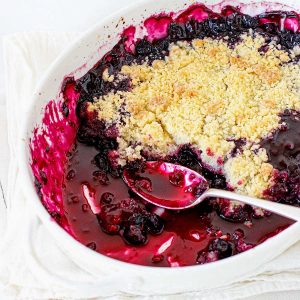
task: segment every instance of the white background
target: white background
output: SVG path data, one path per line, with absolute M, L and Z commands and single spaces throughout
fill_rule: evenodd
M 3 66 L 4 68 L 2 45 L 2 37 L 5 35 L 23 31 L 67 31 L 80 32 L 85 30 L 105 16 L 125 6 L 129 5 L 138 0 L 41 0 L 0 0 L 0 35 L 1 39 L 0 44 L 0 142 L 0 180 L 5 191 L 7 183 L 7 172 L 9 157 L 7 145 L 6 122 L 5 100 L 4 89 L 4 79 Z M 263 295 L 254 299 L 256 300 L 296 300 L 300 299 L 300 292 L 286 292 L 282 293 Z M 1 194 L 0 189 L 0 201 L 2 201 Z

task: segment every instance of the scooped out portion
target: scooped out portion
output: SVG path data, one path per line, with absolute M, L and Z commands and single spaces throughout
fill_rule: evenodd
M 213 199 L 206 201 L 192 209 L 179 212 L 164 209 L 151 205 L 129 189 L 122 179 L 122 174 L 118 175 L 108 167 L 108 171 L 99 168 L 96 158 L 99 152 L 97 148 L 78 143 L 72 152 L 66 174 L 75 174 L 65 179 L 65 187 L 63 191 L 64 209 L 74 237 L 88 247 L 100 253 L 116 259 L 135 264 L 160 267 L 176 267 L 207 263 L 228 257 L 250 249 L 283 230 L 295 222 L 275 214 L 262 216 L 250 206 L 231 205 L 228 200 Z M 180 150 L 181 163 L 189 161 L 191 167 L 193 160 L 191 152 L 187 148 Z M 221 186 L 222 178 L 214 179 L 212 173 L 206 172 L 210 181 Z M 148 181 L 140 183 L 144 188 L 148 188 Z M 138 168 L 137 163 L 131 167 Z M 169 195 L 170 191 L 165 191 Z

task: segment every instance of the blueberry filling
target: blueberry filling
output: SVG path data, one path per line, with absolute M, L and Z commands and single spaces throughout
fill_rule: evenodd
M 300 202 L 300 112 L 288 110 L 281 114 L 281 128 L 273 132 L 269 138 L 261 142 L 262 147 L 266 149 L 271 164 L 277 169 L 272 187 L 265 192 L 266 196 L 273 200 L 291 204 L 299 206 Z

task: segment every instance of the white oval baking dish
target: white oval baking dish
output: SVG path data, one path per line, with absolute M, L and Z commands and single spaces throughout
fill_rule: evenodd
M 185 8 L 196 1 L 168 0 L 154 1 L 149 0 L 140 2 L 101 21 L 72 44 L 51 66 L 41 80 L 33 96 L 32 103 L 24 124 L 19 146 L 19 161 L 22 174 L 24 191 L 31 206 L 57 242 L 79 265 L 90 272 L 103 276 L 103 271 L 109 276 L 105 282 L 106 287 L 114 285 L 115 274 L 124 278 L 118 289 L 127 292 L 134 292 L 140 294 L 165 294 L 219 287 L 244 278 L 256 272 L 257 268 L 280 254 L 299 239 L 300 223 L 296 223 L 284 231 L 255 248 L 238 255 L 216 262 L 203 265 L 178 268 L 157 268 L 134 265 L 115 260 L 95 252 L 79 243 L 53 221 L 41 203 L 34 186 L 34 180 L 29 162 L 30 156 L 28 144 L 34 127 L 41 122 L 43 108 L 50 99 L 56 99 L 63 79 L 67 75 L 71 74 L 77 78 L 84 74 L 90 67 L 118 41 L 119 35 L 125 27 L 132 24 L 138 26 L 145 18 L 163 11 L 176 11 Z M 283 4 L 287 4 L 297 10 L 300 5 L 295 1 L 277 1 L 277 4 L 261 4 L 257 1 L 253 1 L 257 3 L 250 6 L 245 12 L 252 14 L 264 11 L 269 6 L 273 9 L 281 9 Z M 226 1 L 219 4 L 215 1 L 201 1 L 208 5 L 215 5 L 213 9 L 218 10 L 223 4 L 238 5 L 236 1 Z

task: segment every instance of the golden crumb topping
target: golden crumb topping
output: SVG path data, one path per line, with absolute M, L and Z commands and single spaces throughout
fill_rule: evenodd
M 141 157 L 140 153 L 142 149 L 158 156 L 170 154 L 183 144 L 190 144 L 201 152 L 201 159 L 212 168 L 221 170 L 232 187 L 242 193 L 262 197 L 262 191 L 269 186 L 273 171 L 272 166 L 267 163 L 268 158 L 264 149 L 258 149 L 257 143 L 279 125 L 279 113 L 287 108 L 300 110 L 300 69 L 298 64 L 291 63 L 291 54 L 282 50 L 274 44 L 269 44 L 267 52 L 263 53 L 259 50 L 266 43 L 263 37 L 244 34 L 240 43 L 233 48 L 228 46 L 226 42 L 208 38 L 186 42 L 178 42 L 171 45 L 169 54 L 164 60 L 154 61 L 151 66 L 147 64 L 139 65 L 123 66 L 119 75 L 131 77 L 132 90 L 124 92 L 111 93 L 101 97 L 89 105 L 89 110 L 96 110 L 100 119 L 117 124 L 119 132 L 119 143 L 120 163 Z M 234 158 L 230 154 L 236 143 L 232 141 L 244 138 L 247 142 L 242 151 Z M 120 115 L 121 105 L 129 114 L 125 118 Z M 106 71 L 103 76 L 105 80 L 114 80 Z

